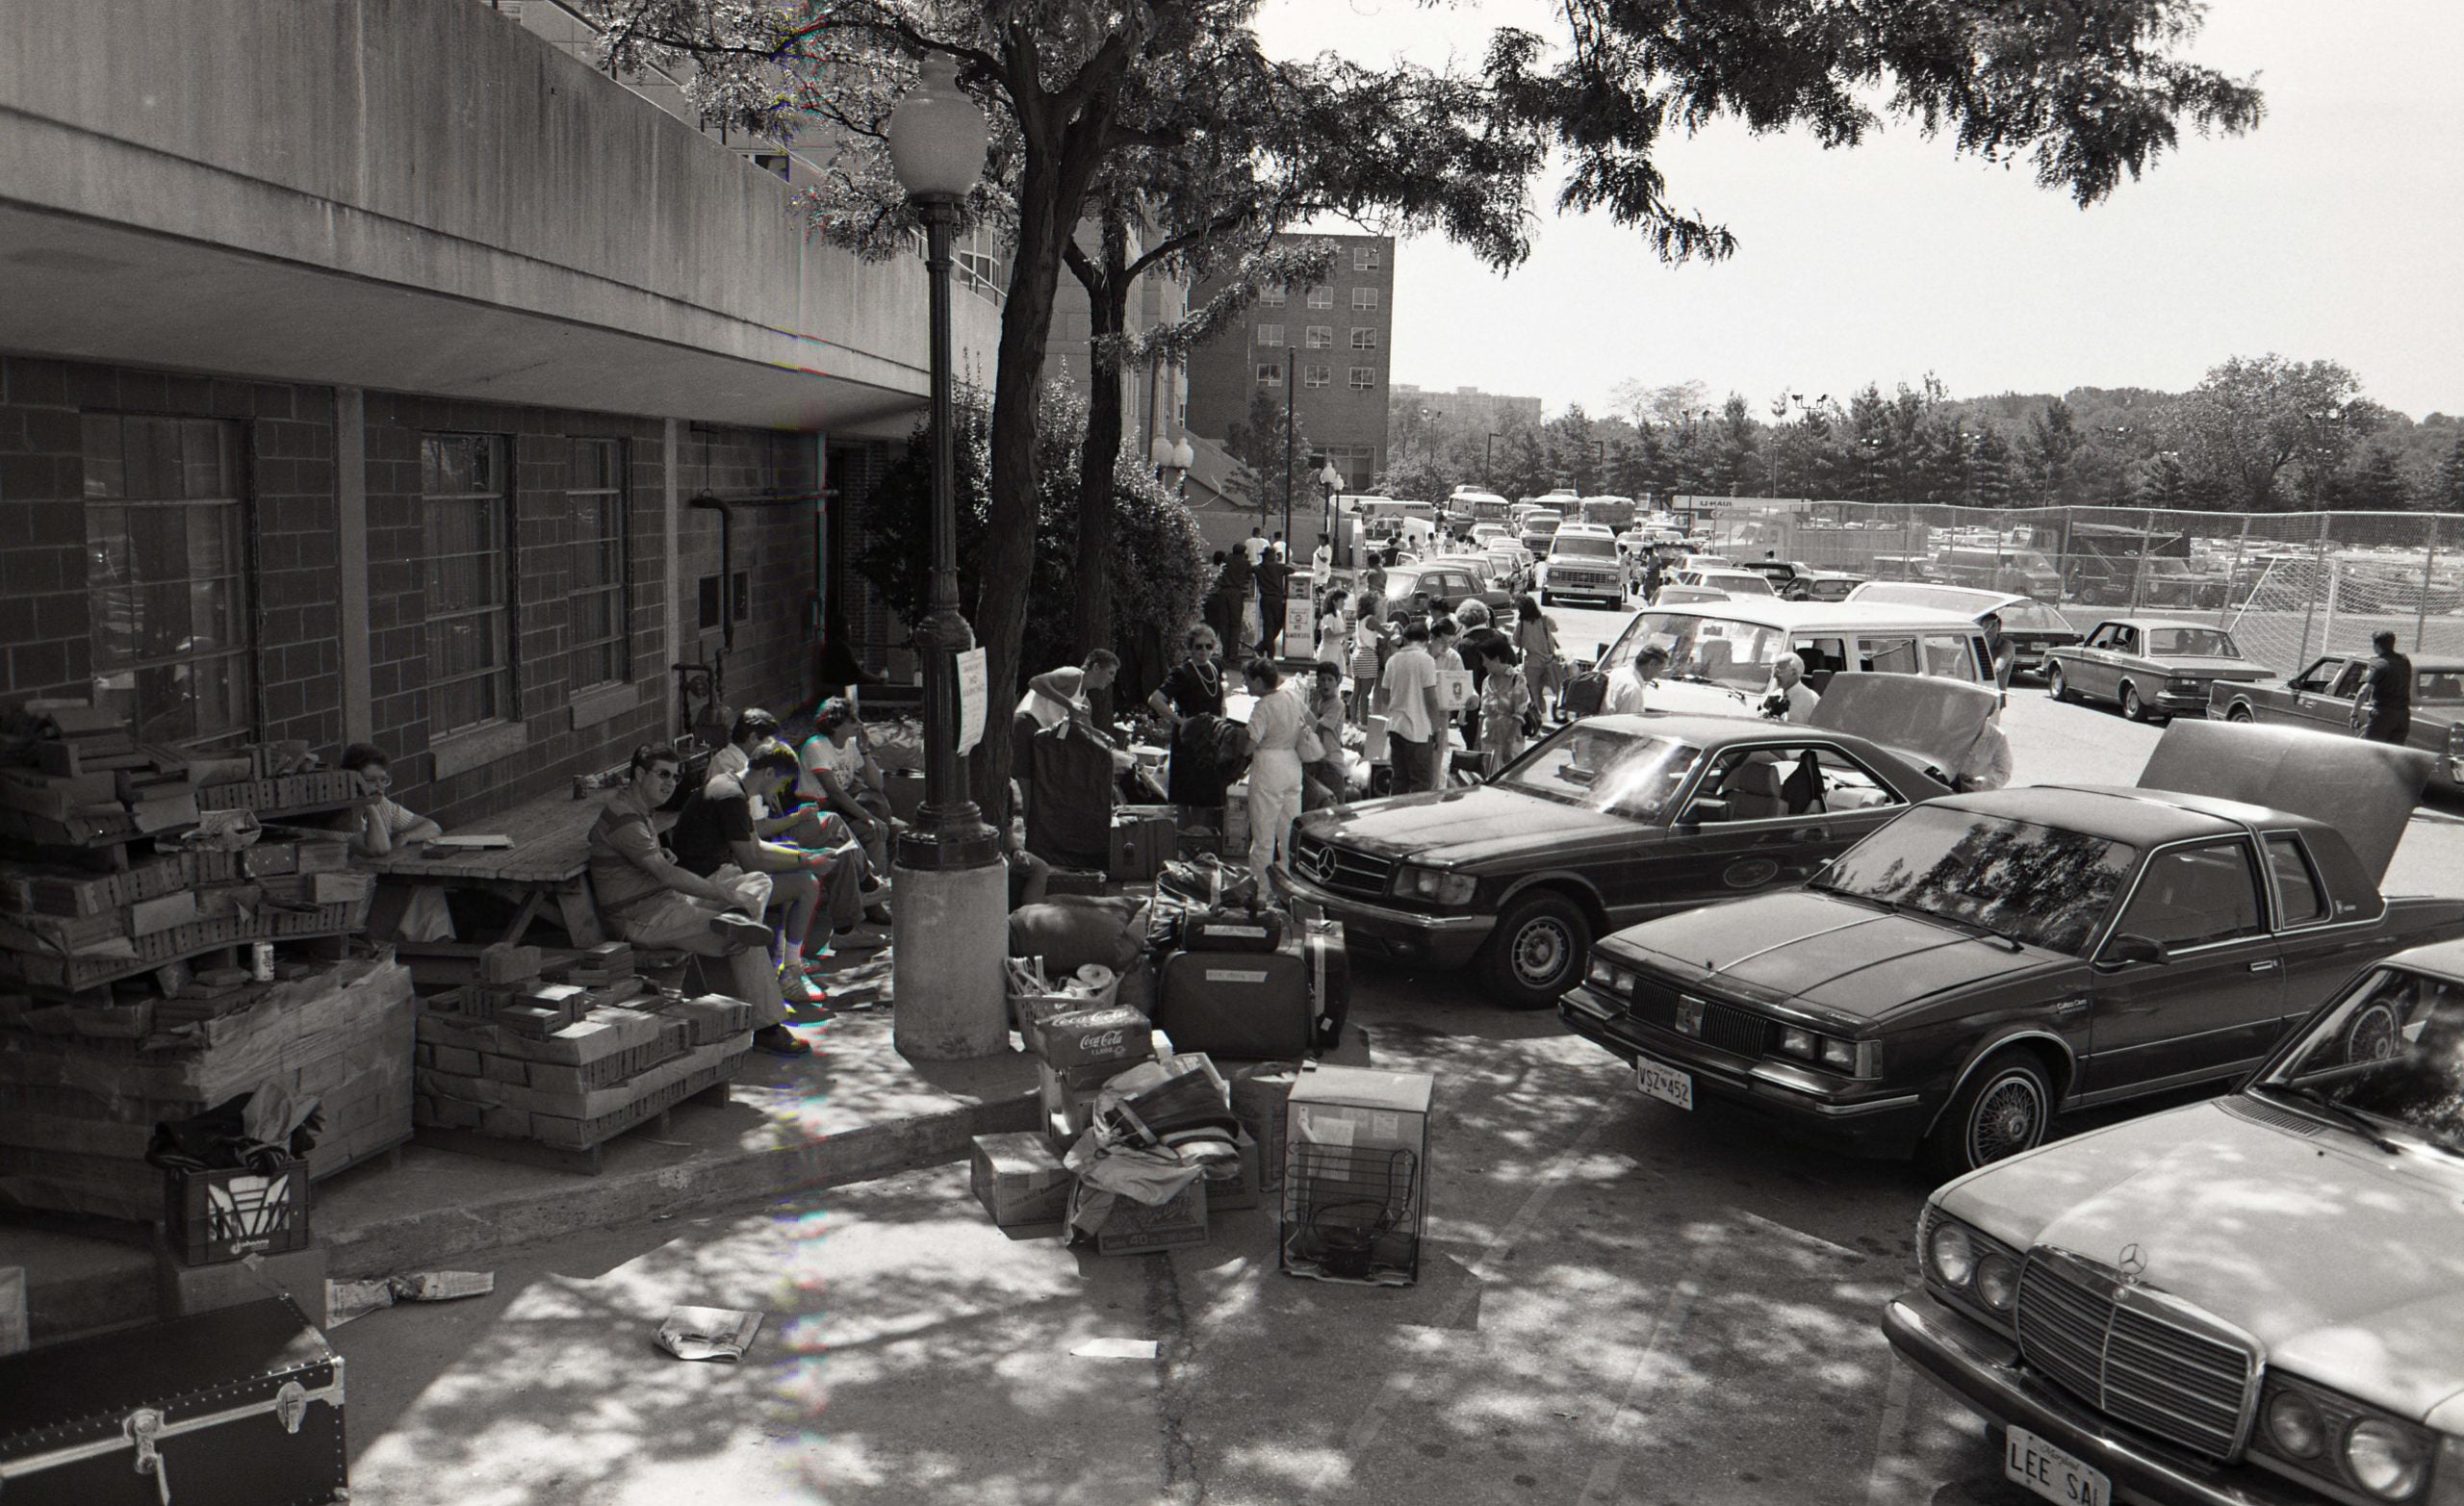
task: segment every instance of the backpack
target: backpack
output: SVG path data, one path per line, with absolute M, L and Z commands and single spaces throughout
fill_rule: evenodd
M 1609 686 L 1609 676 L 1597 670 L 1587 670 L 1569 676 L 1559 693 L 1558 707 L 1561 716 L 1573 718 L 1598 715 L 1604 705 Z

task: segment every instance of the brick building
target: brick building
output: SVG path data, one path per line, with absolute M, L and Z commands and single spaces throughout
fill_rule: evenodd
M 1188 378 L 1188 428 L 1219 444 L 1234 426 L 1246 423 L 1253 399 L 1263 393 L 1280 406 L 1288 399 L 1313 452 L 1326 454 L 1345 477 L 1347 490 L 1364 490 L 1382 465 L 1388 443 L 1388 391 L 1392 353 L 1395 238 L 1380 236 L 1329 235 L 1297 238 L 1335 245 L 1336 259 L 1324 282 L 1306 288 L 1272 290 L 1250 308 L 1241 321 L 1191 355 Z M 1202 303 L 1213 290 L 1202 285 L 1191 294 Z M 1313 509 L 1319 494 L 1313 485 L 1302 495 Z
M 730 702 L 796 707 L 823 692 L 832 635 L 860 637 L 840 585 L 852 509 L 913 422 L 927 391 L 921 261 L 867 266 L 806 241 L 779 176 L 671 117 L 480 3 L 271 0 L 168 9 L 135 0 L 14 0 L 0 9 L 0 704 L 34 695 L 90 696 L 131 712 L 148 736 L 189 744 L 261 737 L 386 746 L 406 803 L 453 823 L 519 803 L 679 729 L 679 663 L 716 666 Z M 956 300 L 961 360 L 990 371 L 997 289 Z M 837 646 L 881 665 L 889 632 Z

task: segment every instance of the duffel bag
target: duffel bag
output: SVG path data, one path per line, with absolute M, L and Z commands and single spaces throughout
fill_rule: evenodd
M 1099 964 L 1118 973 L 1126 971 L 1144 950 L 1147 927 L 1142 902 L 1122 898 L 1063 896 L 1018 908 L 1011 914 L 1009 956 L 1043 957 L 1046 976 L 1063 977 L 1090 963 Z
M 1155 1021 L 1178 1050 L 1235 1059 L 1296 1059 L 1309 1052 L 1315 1039 L 1307 957 L 1296 952 L 1239 953 L 1183 952 L 1171 957 L 1164 967 Z
M 1287 917 L 1282 910 L 1270 908 L 1257 910 L 1227 906 L 1211 909 L 1184 919 L 1179 945 L 1188 950 L 1219 952 L 1271 952 L 1281 948 Z

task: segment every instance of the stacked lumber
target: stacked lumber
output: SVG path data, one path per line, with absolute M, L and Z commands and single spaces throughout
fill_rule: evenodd
M 117 1036 L 80 1030 L 66 1016 L 133 1015 L 130 1006 L 15 1001 L 0 1011 L 0 1204 L 140 1220 L 161 1214 L 162 1174 L 141 1159 L 155 1123 L 189 1117 L 247 1091 L 277 1090 L 320 1107 L 323 1129 L 308 1160 L 312 1177 L 323 1177 L 401 1143 L 412 1132 L 417 1011 L 408 970 L 387 958 L 357 958 L 308 968 L 288 981 L 233 987 L 224 972 L 200 987 L 208 1004 L 244 994 L 237 1006 L 218 1014 L 165 1015 L 183 996 L 153 1004 L 147 1028 Z

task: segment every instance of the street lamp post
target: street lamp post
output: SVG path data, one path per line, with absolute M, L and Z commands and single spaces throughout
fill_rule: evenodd
M 934 54 L 921 60 L 919 83 L 900 101 L 889 122 L 888 146 L 896 173 L 926 228 L 934 466 L 928 610 L 913 633 L 923 658 L 927 794 L 913 824 L 897 841 L 893 922 L 894 1044 L 910 1059 L 961 1059 L 996 1055 L 1007 1049 L 1007 1008 L 1002 968 L 1006 946 L 1007 873 L 996 835 L 968 793 L 958 742 L 962 721 L 960 656 L 975 645 L 961 609 L 956 556 L 955 450 L 952 394 L 951 238 L 962 202 L 981 176 L 988 138 L 985 116 L 959 85 L 955 61 Z
M 1343 479 L 1342 474 L 1329 459 L 1318 477 L 1325 488 L 1326 501 L 1326 538 L 1329 546 L 1340 552 L 1338 500 Z

